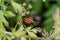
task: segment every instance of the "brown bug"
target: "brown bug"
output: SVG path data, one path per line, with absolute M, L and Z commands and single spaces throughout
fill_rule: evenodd
M 25 17 L 24 19 L 23 17 L 23 22 L 26 24 L 34 24 L 35 21 L 34 20 L 32 17 Z

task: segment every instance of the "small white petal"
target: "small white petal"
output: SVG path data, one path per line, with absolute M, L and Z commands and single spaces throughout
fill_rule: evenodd
M 25 13 L 29 14 L 31 12 L 28 11 Z
M 23 16 L 25 16 L 25 13 L 20 14 Z
M 46 0 L 43 0 L 44 3 Z
M 23 2 L 23 6 L 26 6 L 28 4 L 24 3 Z
M 32 7 L 29 3 L 28 8 L 30 8 L 31 10 Z

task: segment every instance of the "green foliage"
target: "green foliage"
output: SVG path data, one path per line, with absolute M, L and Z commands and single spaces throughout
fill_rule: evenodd
M 20 14 L 22 11 L 22 5 L 19 4 L 13 1 L 11 1 L 12 7 L 13 5 L 14 10 L 18 11 Z
M 0 31 L 4 32 L 4 27 L 3 27 L 3 23 L 8 27 L 9 24 L 8 24 L 8 22 L 5 20 L 5 18 L 4 18 L 2 10 L 0 10 L 0 15 L 1 17 L 0 17 L 0 28 L 2 29 Z M 2 23 L 2 22 L 4 22 Z
M 36 13 L 37 12 L 40 10 L 41 10 L 42 6 L 42 0 L 34 0 L 36 1 L 31 0 L 31 2 L 30 2 L 33 8 L 32 7 L 32 11 Z
M 57 0 L 57 4 L 60 8 L 60 0 Z
M 47 19 L 44 20 L 43 25 L 45 30 L 49 33 L 52 28 L 52 27 L 54 23 L 53 15 L 55 12 L 57 8 L 57 6 L 56 5 L 52 5 L 50 9 L 49 7 L 49 10 L 44 14 L 42 15 Z
M 42 5 L 42 0 L 17 0 L 19 1 L 16 0 L 17 2 L 21 4 L 26 3 L 33 5 L 32 6 L 31 12 L 34 12 L 31 14 L 37 13 L 40 9 L 41 11 Z
M 52 16 L 55 12 L 57 7 L 55 6 L 57 5 L 54 5 L 50 8 L 49 9 L 44 15 L 45 19 L 46 18 L 44 22 L 43 21 L 44 29 L 46 29 L 47 32 L 51 32 L 50 31 L 54 23 L 53 17 Z
M 54 23 L 54 22 L 53 18 L 49 17 L 51 18 L 46 19 L 43 24 L 44 25 L 44 29 L 49 33 L 50 33 L 50 29 L 51 30 Z
M 44 17 L 50 17 L 55 13 L 57 6 L 56 5 L 52 5 L 50 9 L 49 7 L 49 9 L 44 15 Z
M 4 15 L 7 17 L 14 17 L 16 15 L 14 14 L 10 11 L 5 11 Z
M 59 3 L 60 5 L 60 1 L 58 0 L 57 0 L 57 4 L 54 4 L 50 5 L 50 0 L 42 1 L 44 0 L 0 0 L 0 40 L 3 38 L 3 40 L 7 40 L 5 39 L 11 40 L 15 38 L 16 36 L 16 40 L 18 37 L 18 39 L 23 40 L 38 40 L 41 38 L 36 35 L 37 32 L 41 32 L 41 30 L 40 29 L 44 30 L 45 28 L 46 31 L 46 33 L 47 31 L 49 35 L 54 23 L 53 14 L 55 13 L 56 9 L 59 5 L 60 7 Z M 29 16 L 33 14 L 38 13 L 39 12 L 40 10 L 40 12 L 44 18 L 42 25 L 43 25 L 43 28 L 37 27 L 33 26 L 35 25 L 30 25 L 25 27 L 24 23 L 22 22 L 23 20 L 23 16 L 29 15 L 27 16 Z M 43 7 L 44 5 L 46 9 L 46 12 L 45 9 Z M 27 3 L 25 4 L 23 6 L 23 3 Z M 10 29 L 11 31 L 12 32 L 9 31 Z M 41 12 L 42 10 L 42 14 Z M 44 37 L 43 35 L 42 37 Z M 25 5 L 27 6 L 24 6 Z M 27 12 L 28 12 L 28 13 L 27 14 Z M 59 31 L 59 33 L 60 33 L 60 32 Z M 42 34 L 43 33 L 41 33 L 41 34 Z M 43 40 L 43 39 L 42 38 L 42 40 Z M 58 5 L 58 6 L 57 6 L 57 5 Z

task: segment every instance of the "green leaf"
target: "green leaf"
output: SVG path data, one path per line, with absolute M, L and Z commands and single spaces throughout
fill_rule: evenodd
M 57 6 L 56 5 L 52 5 L 51 9 L 50 7 L 49 10 L 42 16 L 47 17 L 49 17 L 53 15 L 53 13 L 55 13 Z
M 9 25 L 8 21 L 5 19 L 3 15 L 4 15 L 3 11 L 0 10 L 0 14 L 1 18 L 0 16 L 1 26 L 2 24 L 3 26 L 2 21 L 7 28 Z
M 45 28 L 46 32 L 50 33 L 51 28 L 52 30 L 53 24 L 54 23 L 51 23 L 47 25 L 44 25 L 44 30 Z
M 0 16 L 1 25 L 3 26 L 2 21 L 7 28 L 9 26 L 9 24 L 6 19 L 5 19 L 3 15 L 5 14 L 0 10 L 0 14 L 1 18 Z
M 4 28 L 2 23 L 3 19 L 3 13 L 0 9 L 0 34 L 3 34 L 5 29 Z
M 24 28 L 22 24 L 19 29 L 20 30 L 24 30 Z
M 46 19 L 43 23 L 44 29 L 49 33 L 53 25 L 54 21 L 52 17 L 50 17 Z
M 31 31 L 35 33 L 37 33 L 38 29 L 34 28 L 29 31 Z M 39 31 L 40 31 L 40 30 L 39 29 Z
M 35 39 L 38 38 L 35 33 L 31 32 L 28 32 L 30 38 L 34 39 L 35 37 Z
M 14 17 L 16 15 L 10 11 L 5 11 L 4 16 L 9 17 Z
M 50 18 L 45 19 L 43 23 L 45 25 L 46 24 L 53 23 L 54 22 L 53 17 L 48 17 Z
M 15 36 L 17 36 L 17 37 L 25 35 L 26 32 L 25 31 L 21 31 L 19 30 L 15 32 Z
M 26 31 L 30 31 L 32 27 L 30 27 L 32 26 L 28 27 L 27 26 Z
M 22 24 L 19 29 L 15 32 L 14 32 L 16 37 L 17 35 L 18 37 L 24 35 L 26 32 L 23 30 L 24 28 Z
M 25 37 L 21 37 L 21 40 L 26 40 L 26 38 Z
M 3 17 L 2 16 L 2 21 L 6 27 L 9 27 L 9 24 L 7 20 Z
M 22 12 L 22 5 L 17 3 L 13 1 L 11 1 L 11 3 L 14 9 L 20 13 Z

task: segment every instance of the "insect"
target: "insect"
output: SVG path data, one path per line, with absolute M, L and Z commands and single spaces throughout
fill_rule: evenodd
M 26 24 L 34 24 L 35 21 L 34 20 L 32 17 L 25 17 L 24 19 L 23 17 L 23 22 Z

